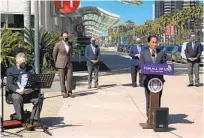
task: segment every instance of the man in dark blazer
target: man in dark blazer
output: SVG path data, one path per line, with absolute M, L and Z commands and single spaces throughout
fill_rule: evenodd
M 197 41 L 195 41 L 195 34 L 192 34 L 191 37 L 191 41 L 187 43 L 185 51 L 185 53 L 187 60 L 188 70 L 189 82 L 190 82 L 188 86 L 189 87 L 194 86 L 193 77 L 193 72 L 194 70 L 195 78 L 195 86 L 198 87 L 199 87 L 199 69 L 200 57 L 202 53 L 201 43 Z
M 131 68 L 131 73 L 132 85 L 133 87 L 137 87 L 137 75 L 139 68 L 139 66 L 138 66 L 140 54 L 142 50 L 142 47 L 140 38 L 137 38 L 136 40 L 137 44 L 132 46 L 131 47 L 129 51 L 129 56 L 133 58 L 131 59 L 135 61 L 133 63 L 132 61 Z M 141 84 L 142 79 L 142 75 L 143 74 L 139 73 L 139 85 L 142 86 L 142 82 Z
M 152 35 L 153 36 L 149 36 L 148 39 L 149 48 L 141 52 L 140 57 L 140 67 L 144 64 L 161 64 L 166 63 L 166 54 L 165 52 L 158 49 L 158 40 L 156 36 Z M 161 79 L 164 84 L 164 79 L 163 75 L 157 75 L 143 74 L 143 84 L 145 89 L 146 103 L 146 114 L 148 119 L 147 122 L 149 119 L 149 113 L 150 95 L 150 91 L 148 87 L 148 82 L 150 79 L 155 77 Z M 159 106 L 160 106 L 162 91 L 161 89 L 159 97 Z
M 100 53 L 100 49 L 98 45 L 95 44 L 96 40 L 95 42 L 95 38 L 92 37 L 90 40 L 91 44 L 87 46 L 86 45 L 85 54 L 87 60 L 88 76 L 88 89 L 92 88 L 91 87 L 92 81 L 92 74 L 94 70 L 94 88 L 99 88 L 98 81 L 99 64 Z
M 57 43 L 56 44 L 53 50 L 53 58 L 55 63 L 55 67 L 58 69 L 60 82 L 61 91 L 63 98 L 66 98 L 71 96 L 72 94 L 72 81 L 73 76 L 72 61 L 71 62 L 72 54 L 72 45 L 68 40 L 69 35 L 68 32 L 63 32 L 65 33 L 62 33 L 63 40 Z M 65 78 L 67 81 L 67 87 L 66 89 L 65 82 Z
M 30 89 L 28 92 L 28 89 L 24 89 L 27 83 L 28 79 L 28 75 L 29 75 L 25 68 L 26 61 L 27 59 L 24 53 L 18 53 L 16 56 L 16 66 L 10 67 L 7 71 L 7 83 L 8 93 L 7 98 L 11 104 L 12 102 L 14 106 L 14 107 L 18 120 L 22 121 L 24 127 L 25 127 L 28 129 L 32 129 L 33 126 L 39 126 L 39 118 L 43 103 L 43 101 L 39 100 L 37 91 Z M 30 117 L 30 120 L 34 120 L 33 123 L 34 124 L 30 124 L 26 125 L 27 122 L 25 122 L 23 106 L 24 102 L 32 102 L 34 106 Z

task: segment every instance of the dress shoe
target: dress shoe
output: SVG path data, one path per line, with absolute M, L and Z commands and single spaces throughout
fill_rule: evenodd
M 35 129 L 34 130 L 34 125 L 33 125 L 29 123 L 23 123 L 22 125 L 26 130 L 30 131 L 34 131 Z
M 63 98 L 68 98 L 68 94 L 64 93 L 62 93 Z
M 68 97 L 73 97 L 72 92 L 73 91 L 68 91 Z
M 137 87 L 137 84 L 132 84 L 132 87 Z
M 36 120 L 33 122 L 33 126 L 36 128 L 40 128 L 41 127 L 45 129 L 49 129 L 47 128 L 49 127 Z
M 88 89 L 91 89 L 91 85 L 88 85 Z
M 101 88 L 97 85 L 96 85 L 93 87 L 99 89 Z
M 190 87 L 195 86 L 193 84 L 189 84 L 188 87 Z
M 194 86 L 198 87 L 201 85 L 197 84 Z

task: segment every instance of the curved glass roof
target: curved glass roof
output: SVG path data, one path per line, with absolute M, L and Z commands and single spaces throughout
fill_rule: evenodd
M 102 9 L 98 7 L 94 7 L 88 6 L 90 7 L 82 7 L 77 10 L 78 12 L 78 13 L 82 15 L 82 22 L 85 27 L 85 35 L 90 35 L 94 34 L 95 35 L 100 36 L 105 32 L 113 25 L 114 25 L 119 22 L 120 18 L 120 16 L 109 12 Z

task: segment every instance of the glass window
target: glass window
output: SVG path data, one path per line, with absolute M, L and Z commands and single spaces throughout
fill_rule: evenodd
M 3 28 L 3 27 L 6 22 L 5 14 L 1 14 L 1 28 Z
M 23 14 L 8 14 L 8 28 L 24 28 L 24 21 Z

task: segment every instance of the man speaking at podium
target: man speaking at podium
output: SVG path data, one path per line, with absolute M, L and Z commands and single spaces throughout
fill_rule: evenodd
M 148 37 L 148 42 L 149 48 L 141 52 L 140 57 L 140 69 L 143 64 L 161 64 L 166 63 L 166 53 L 158 48 L 158 38 L 154 35 L 152 35 Z M 148 123 L 149 117 L 149 111 L 150 95 L 150 91 L 148 87 L 148 82 L 150 79 L 155 77 L 161 79 L 161 80 L 164 84 L 164 80 L 163 75 L 157 75 L 147 74 L 143 74 L 143 84 L 145 89 L 146 105 L 146 114 L 148 119 L 147 121 Z M 162 89 L 159 96 L 159 107 L 160 105 L 161 97 L 162 93 Z

